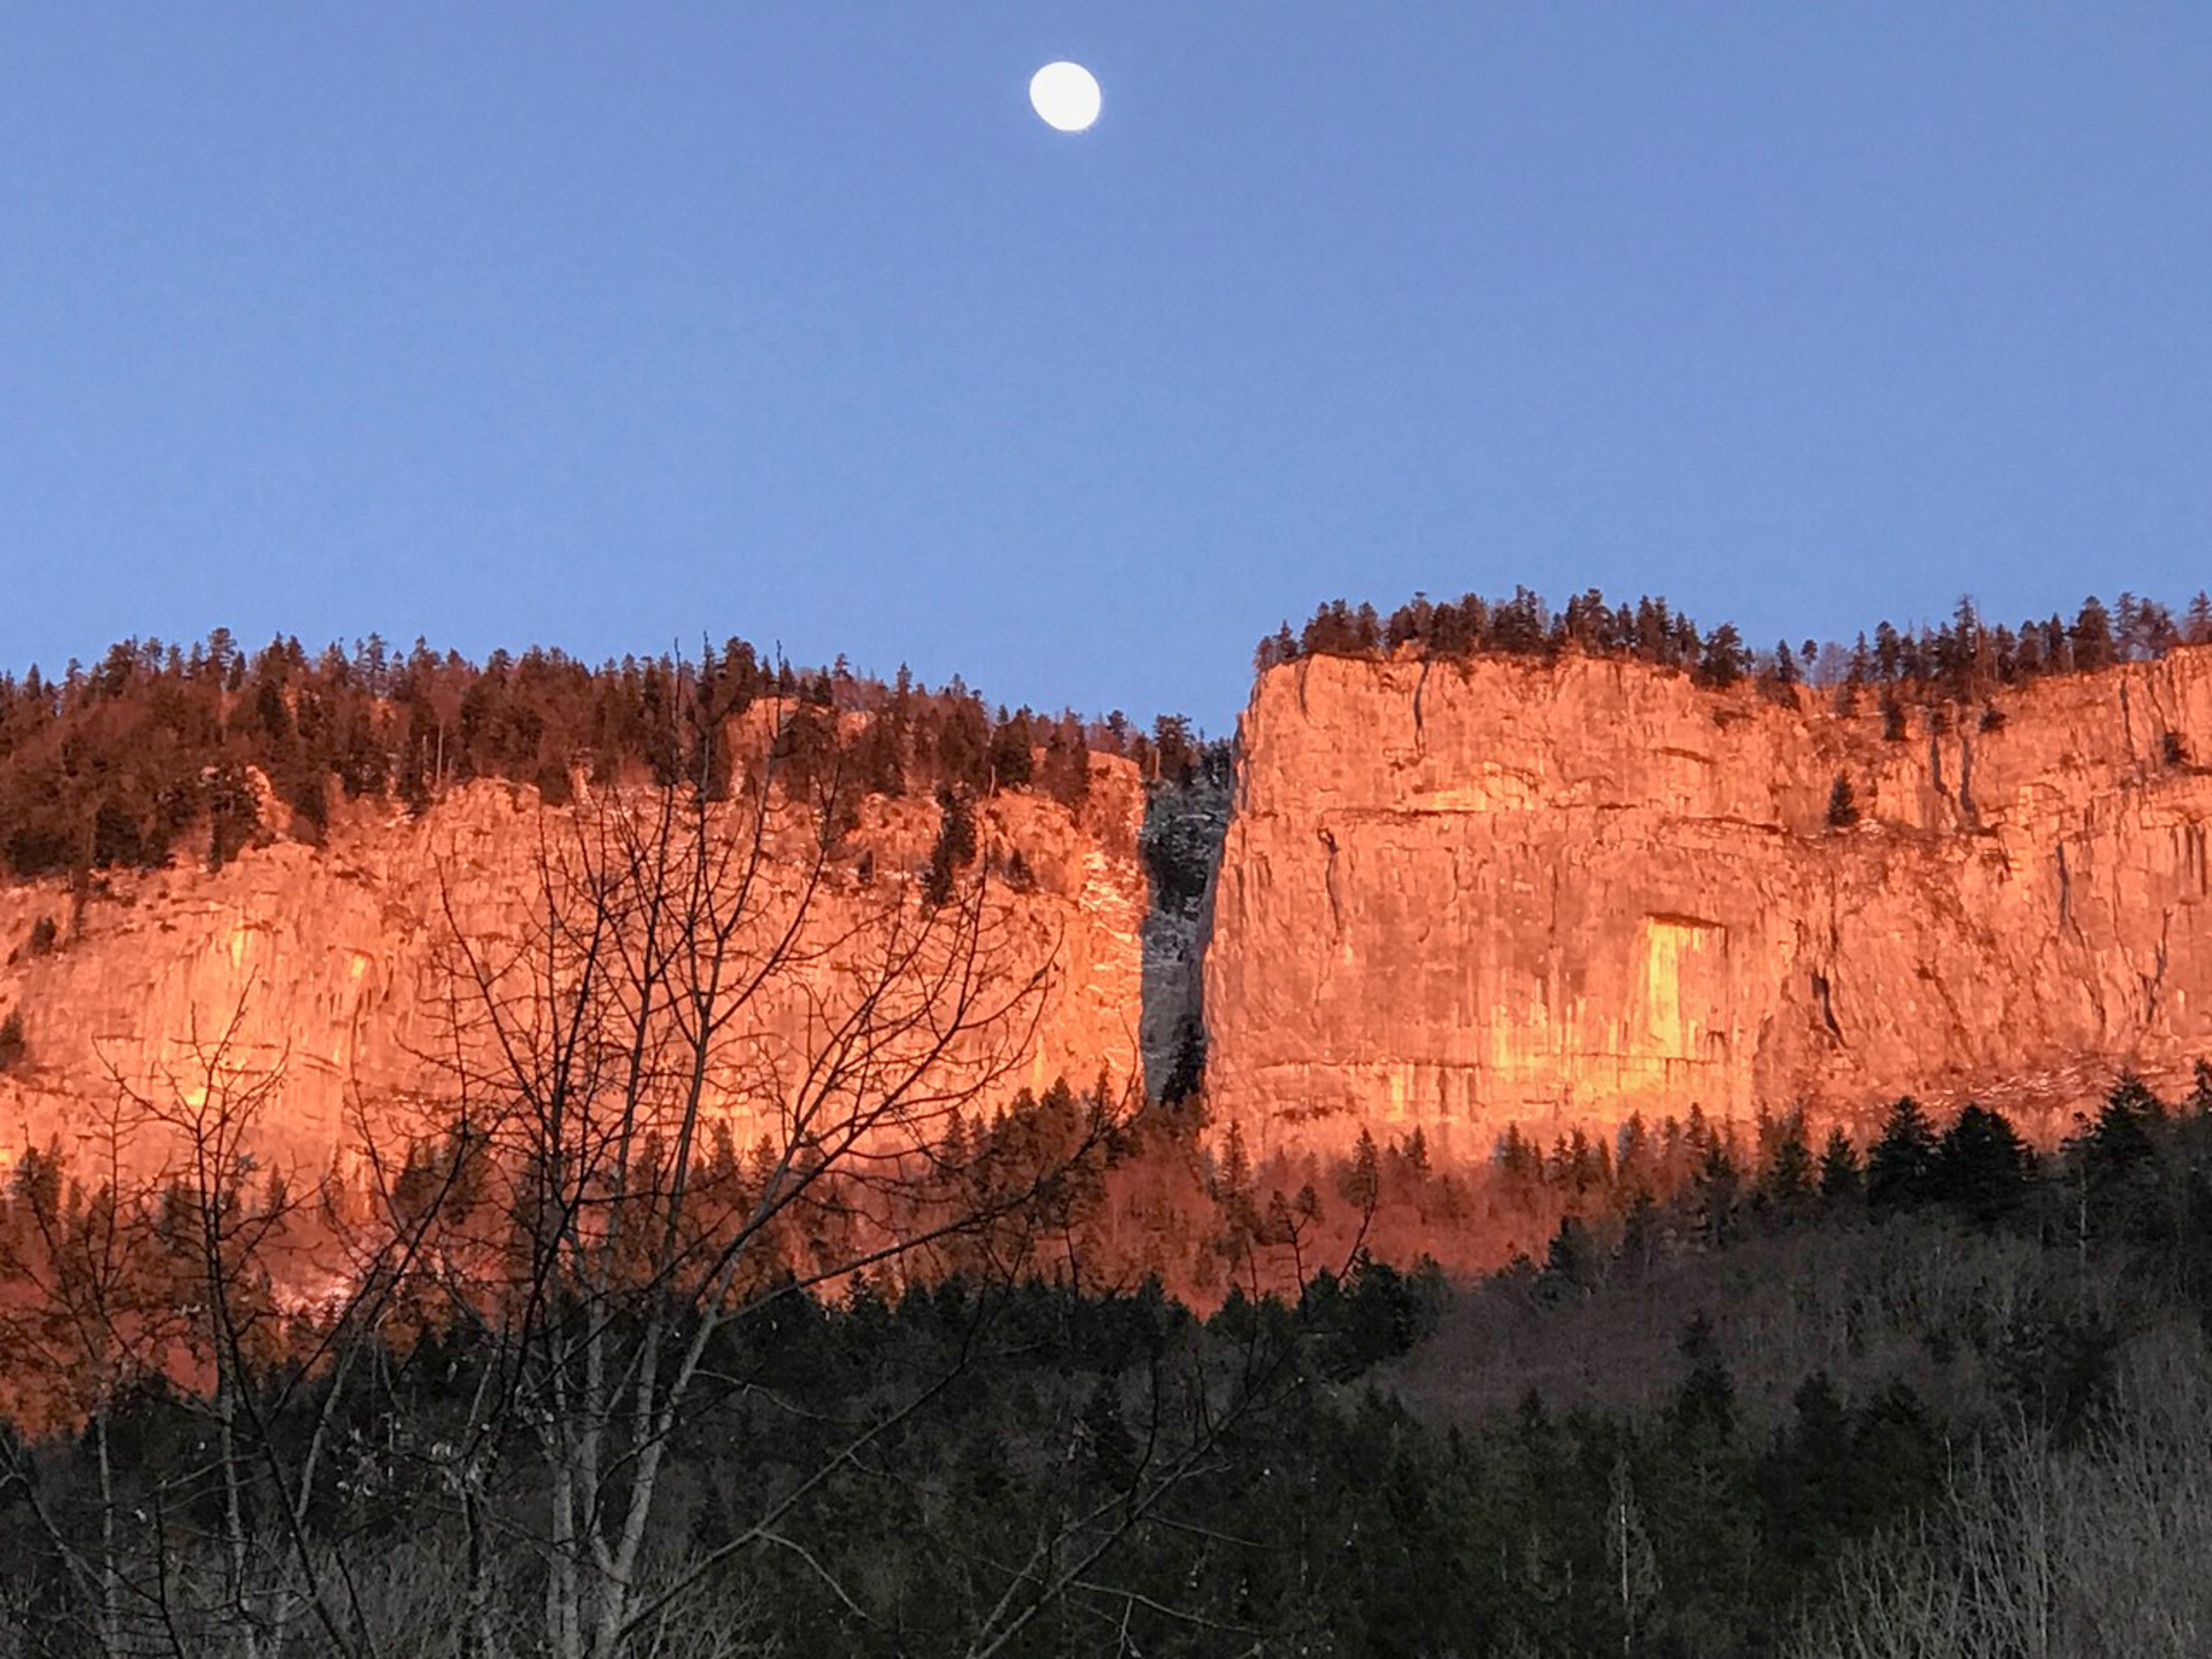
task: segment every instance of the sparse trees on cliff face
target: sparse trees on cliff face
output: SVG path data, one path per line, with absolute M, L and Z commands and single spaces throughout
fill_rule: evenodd
M 1889 736 L 1902 737 L 1905 704 L 1925 705 L 1941 720 L 1944 703 L 1988 706 L 1994 691 L 2045 676 L 2157 658 L 2178 644 L 2212 641 L 2212 597 L 2191 606 L 2182 624 L 2159 602 L 2124 592 L 2110 611 L 2092 595 L 2069 627 L 2060 616 L 2025 619 L 2017 629 L 1988 623 L 1970 598 L 1961 598 L 1948 620 L 1938 626 L 1901 629 L 1887 619 L 1850 647 L 1806 640 L 1794 654 L 1785 639 L 1765 658 L 1748 652 L 1731 623 L 1705 632 L 1660 598 L 1613 605 L 1595 588 L 1573 596 L 1556 611 L 1525 586 L 1506 600 L 1471 594 L 1438 604 L 1420 594 L 1373 628 L 1370 611 L 1339 599 L 1325 603 L 1295 637 L 1286 625 L 1255 649 L 1256 672 L 1314 655 L 1374 658 L 1401 653 L 1447 660 L 1487 655 L 1554 661 L 1565 652 L 1632 658 L 1691 674 L 1709 687 L 1729 687 L 1756 669 L 1759 684 L 1785 703 L 1802 677 L 1833 691 L 1838 714 L 1857 714 L 1863 687 L 1878 686 Z
M 737 638 L 690 662 L 669 657 L 589 666 L 551 650 L 495 651 L 479 665 L 418 642 L 401 659 L 381 645 L 312 656 L 290 639 L 246 656 L 225 635 L 186 656 L 153 640 L 116 645 L 95 671 L 52 683 L 33 670 L 18 682 L 0 672 L 0 863 L 20 877 L 159 865 L 181 853 L 220 866 L 250 844 L 280 832 L 317 839 L 338 799 L 395 796 L 419 814 L 454 786 L 493 778 L 534 787 L 547 805 L 566 805 L 580 776 L 602 787 L 649 778 L 657 787 L 702 780 L 713 798 L 726 794 L 733 769 L 773 745 L 785 781 L 801 797 L 826 776 L 842 781 L 840 821 L 849 821 L 861 797 L 950 784 L 970 794 L 1031 787 L 1043 721 L 1024 708 L 994 720 L 958 679 L 933 692 L 904 674 L 890 688 L 854 675 L 770 667 Z M 1050 728 L 1060 753 L 1050 791 L 1076 811 L 1087 787 L 1088 745 L 1114 746 L 1121 738 L 1066 716 Z M 783 719 L 762 730 L 744 717 L 772 693 Z
M 1838 772 L 1833 781 L 1826 810 L 1826 823 L 1831 829 L 1847 829 L 1858 823 L 1861 815 L 1849 776 Z

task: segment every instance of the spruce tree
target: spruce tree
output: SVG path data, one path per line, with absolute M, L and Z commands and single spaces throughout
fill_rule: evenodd
M 1834 777 L 1826 810 L 1826 823 L 1831 829 L 1844 829 L 1857 824 L 1861 816 L 1848 775 L 1839 771 Z
M 2149 1161 L 2154 1153 L 2154 1130 L 2165 1118 L 2165 1106 L 2135 1073 L 2122 1073 L 2109 1093 L 2081 1146 L 2094 1175 L 2124 1176 Z
M 1701 1311 L 1687 1325 L 1679 1344 L 1680 1352 L 1691 1368 L 1677 1391 L 1672 1412 L 1677 1425 L 1686 1436 L 1724 1442 L 1733 1434 L 1735 1413 L 1734 1386 L 1722 1358 L 1711 1320 Z
M 991 737 L 988 751 L 988 763 L 993 789 L 1027 787 L 1032 781 L 1034 764 L 1030 712 L 1024 708 L 1008 717 L 1002 709 Z
M 2110 615 L 2094 594 L 2085 599 L 2069 635 L 2072 648 L 2073 665 L 2078 669 L 2089 670 L 2108 665 L 2118 659 Z
M 2165 1121 L 2165 1107 L 2138 1076 L 2124 1072 L 2117 1080 L 2091 1125 L 2066 1145 L 2087 1200 L 2099 1215 L 2098 1227 L 2107 1235 L 2153 1226 L 2156 1219 L 2152 1191 L 2157 1152 L 2157 1135 Z
M 1802 1110 L 1794 1110 L 1783 1120 L 1761 1184 L 1760 1195 L 1770 1210 L 1786 1218 L 1800 1212 L 1809 1205 L 1815 1190 L 1817 1170 L 1808 1143 Z
M 1925 1112 L 1912 1096 L 1899 1097 L 1885 1123 L 1882 1133 L 1867 1157 L 1866 1187 L 1869 1205 L 1877 1212 L 1887 1212 L 1926 1202 L 1930 1194 L 1936 1139 Z
M 1548 1245 L 1543 1278 L 1547 1288 L 1558 1297 L 1579 1296 L 1594 1286 L 1594 1253 L 1586 1228 L 1574 1215 L 1563 1216 Z
M 966 800 L 951 787 L 940 785 L 937 795 L 940 815 L 939 830 L 923 883 L 924 901 L 933 908 L 947 902 L 953 894 L 957 872 L 974 861 L 976 850 L 975 830 Z
M 1363 1127 L 1356 1144 L 1352 1159 L 1349 1166 L 1340 1166 L 1337 1182 L 1339 1193 L 1346 1203 L 1364 1214 L 1370 1216 L 1381 1199 L 1380 1163 L 1378 1151 L 1370 1132 Z
M 2030 1188 L 2033 1156 L 2008 1120 L 1999 1114 L 1970 1102 L 1939 1144 L 1930 1172 L 1933 1194 L 1954 1206 L 1979 1226 L 1991 1226 L 2024 1205 Z
M 1751 653 L 1742 644 L 1741 634 L 1733 624 L 1723 623 L 1705 637 L 1694 678 L 1700 684 L 1723 690 L 1735 685 L 1746 673 Z
M 2185 611 L 2183 638 L 2186 643 L 2194 645 L 2212 642 L 2212 595 L 2201 588 L 2189 602 Z
M 2197 1119 L 2212 1118 L 2212 1063 L 2201 1058 L 2194 1062 L 2192 1085 L 2184 1103 L 2189 1115 Z
M 1088 797 L 1091 781 L 1089 750 L 1079 723 L 1067 717 L 1055 726 L 1048 737 L 1039 786 L 1073 813 L 1079 814 Z
M 1857 1153 L 1846 1133 L 1839 1127 L 1832 1128 L 1826 1142 L 1820 1162 L 1819 1183 L 1821 1197 L 1832 1204 L 1856 1201 L 1862 1194 L 1862 1170 Z
M 1741 1174 L 1728 1146 L 1717 1138 L 1709 1138 L 1699 1165 L 1693 1178 L 1695 1199 L 1699 1225 L 1709 1243 L 1717 1246 L 1729 1243 L 1736 1234 L 1735 1212 L 1741 1186 Z

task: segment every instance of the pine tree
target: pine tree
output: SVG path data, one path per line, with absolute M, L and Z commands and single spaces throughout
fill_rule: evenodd
M 2189 602 L 2185 615 L 2183 638 L 2186 643 L 2194 645 L 2212 642 L 2212 594 L 2201 588 Z
M 975 830 L 967 803 L 951 787 L 941 785 L 937 793 L 941 822 L 923 884 L 923 899 L 933 907 L 944 905 L 952 896 L 957 872 L 973 862 L 976 851 Z
M 994 789 L 1027 787 L 1032 780 L 1034 761 L 1031 720 L 1026 708 L 1008 717 L 1002 709 L 989 743 L 988 763 Z
M 1632 1112 L 1616 1136 L 1615 1176 L 1617 1184 L 1626 1187 L 1635 1183 L 1644 1175 L 1651 1153 L 1650 1133 L 1642 1113 Z
M 1187 717 L 1164 714 L 1155 719 L 1152 741 L 1157 761 L 1157 777 L 1163 781 L 1176 785 L 1188 784 L 1195 774 L 1199 756 Z
M 1808 1143 L 1802 1110 L 1793 1110 L 1782 1121 L 1761 1185 L 1761 1196 L 1771 1210 L 1786 1218 L 1799 1213 L 1809 1206 L 1816 1188 L 1817 1169 Z
M 1936 1142 L 1931 1126 L 1919 1103 L 1909 1095 L 1899 1097 L 1886 1121 L 1882 1134 L 1867 1156 L 1866 1188 L 1869 1204 L 1879 1212 L 1918 1205 L 1929 1199 Z
M 1094 1482 L 1109 1491 L 1120 1491 L 1132 1485 L 1138 1471 L 1139 1449 L 1123 1417 L 1115 1378 L 1100 1377 L 1081 1419 L 1080 1442 L 1085 1451 L 1085 1473 Z
M 1425 1176 L 1430 1172 L 1431 1163 L 1425 1131 L 1417 1124 L 1409 1133 L 1404 1144 L 1403 1157 L 1407 1170 L 1417 1176 Z
M 1765 1488 L 1765 1531 L 1784 1573 L 1795 1577 L 1826 1564 L 1852 1519 L 1848 1484 L 1854 1455 L 1848 1413 L 1825 1370 L 1816 1370 L 1798 1388 L 1793 1398 L 1795 1420 L 1765 1461 L 1760 1485 Z
M 948 699 L 935 723 L 934 757 L 937 781 L 973 797 L 986 793 L 989 783 L 988 755 L 991 736 L 981 706 L 974 696 L 947 689 Z
M 1579 1295 L 1595 1286 L 1595 1255 L 1586 1228 L 1576 1216 L 1563 1216 L 1548 1245 L 1544 1273 L 1547 1286 L 1558 1295 Z
M 1340 1168 L 1338 1177 L 1338 1191 L 1346 1202 L 1365 1216 L 1370 1216 L 1379 1202 L 1381 1192 L 1379 1152 L 1370 1133 L 1364 1127 L 1358 1139 L 1351 1164 Z
M 1938 1145 L 1931 1169 L 1931 1189 L 1935 1196 L 1951 1204 L 1980 1226 L 1990 1226 L 2019 1209 L 2028 1197 L 2033 1170 L 2033 1155 L 2005 1117 L 1971 1102 Z
M 2085 600 L 2069 634 L 2074 667 L 2081 670 L 2090 670 L 2111 665 L 2118 655 L 2109 613 L 2094 594 Z
M 1740 633 L 1733 624 L 1723 623 L 1705 636 L 1694 678 L 1702 684 L 1717 689 L 1726 689 L 1735 684 L 1745 675 L 1750 653 L 1744 646 Z
M 1650 1271 L 1661 1247 L 1659 1212 L 1649 1191 L 1639 1186 L 1635 1191 L 1623 1221 L 1621 1237 L 1616 1258 L 1628 1272 L 1639 1276 Z
M 1741 1173 L 1727 1146 L 1716 1138 L 1709 1138 L 1694 1178 L 1695 1199 L 1699 1225 L 1708 1243 L 1717 1247 L 1735 1237 L 1736 1207 L 1741 1187 Z
M 854 743 L 850 765 L 855 786 L 866 793 L 896 799 L 906 793 L 901 723 L 888 708 L 871 716 Z
M 1078 723 L 1070 716 L 1055 726 L 1048 739 L 1039 787 L 1073 813 L 1079 815 L 1088 798 L 1091 785 L 1089 750 Z
M 1826 810 L 1826 823 L 1831 829 L 1846 829 L 1858 823 L 1861 815 L 1849 777 L 1838 771 L 1833 781 Z
M 2075 1163 L 2089 1201 L 2098 1212 L 2105 1231 L 2124 1231 L 2152 1219 L 2149 1188 L 2157 1152 L 2156 1134 L 2165 1121 L 2165 1107 L 2138 1076 L 2130 1072 L 2120 1074 L 2087 1130 L 2068 1141 L 2066 1150 Z
M 1219 1161 L 1216 1197 L 1226 1200 L 1248 1196 L 1252 1185 L 1252 1170 L 1241 1122 L 1232 1119 L 1224 1137 L 1222 1154 Z
M 2184 1103 L 2190 1115 L 2199 1120 L 2212 1118 L 2212 1063 L 2201 1058 L 2194 1062 L 2192 1085 Z
M 1680 1342 L 1680 1352 L 1691 1368 L 1678 1390 L 1673 1413 L 1677 1425 L 1686 1435 L 1725 1442 L 1734 1432 L 1735 1409 L 1733 1383 L 1722 1360 L 1711 1322 L 1702 1312 L 1692 1317 Z
M 1858 1155 L 1849 1137 L 1840 1127 L 1832 1127 L 1821 1156 L 1819 1182 L 1821 1197 L 1831 1204 L 1855 1201 L 1861 1195 L 1862 1173 Z

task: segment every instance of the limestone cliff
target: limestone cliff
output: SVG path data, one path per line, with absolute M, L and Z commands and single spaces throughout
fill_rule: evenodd
M 2044 681 L 1937 720 L 1916 709 L 1897 740 L 1873 705 L 1838 716 L 1825 694 L 1700 690 L 1681 675 L 1632 661 L 1568 655 L 1554 665 L 1309 657 L 1265 674 L 1243 724 L 1241 773 L 1209 904 L 1148 913 L 1138 844 L 1144 793 L 1128 763 L 1099 756 L 1080 823 L 1048 799 L 1014 791 L 986 803 L 979 827 L 985 856 L 1022 854 L 1023 879 L 999 886 L 1004 972 L 1050 971 L 1012 1084 L 1134 1071 L 1142 1031 L 1158 1073 L 1184 1012 L 1203 1006 L 1210 1093 L 1218 1120 L 1241 1119 L 1254 1151 L 1422 1128 L 1443 1154 L 1483 1154 L 1504 1124 L 1614 1123 L 1632 1111 L 1735 1117 L 1802 1101 L 1828 1115 L 1862 1115 L 1902 1091 L 2065 1109 L 2124 1062 L 2167 1075 L 2212 1046 L 2212 650 Z M 328 1157 L 352 1108 L 440 1095 L 439 950 L 455 931 L 494 942 L 515 934 L 531 881 L 541 811 L 531 789 L 480 783 L 415 819 L 389 808 L 347 808 L 320 849 L 276 837 L 216 872 L 185 866 L 106 879 L 82 906 L 60 884 L 0 885 L 0 1017 L 20 1014 L 27 1049 L 0 1074 L 0 1151 L 90 1127 L 116 1074 L 146 1080 L 240 1011 L 240 1055 L 284 1071 L 278 1137 L 296 1158 Z M 871 801 L 830 885 L 827 921 L 881 902 L 926 862 L 937 815 L 928 800 Z M 1205 848 L 1164 867 L 1210 866 L 1216 816 L 1160 812 L 1150 839 Z M 1827 823 L 1836 778 L 1849 779 L 1863 817 L 1849 829 Z M 55 948 L 33 949 L 35 926 L 57 921 Z M 1202 938 L 1202 1000 L 1188 981 Z
M 1913 709 L 1903 739 L 1887 738 L 1880 714 L 1836 714 L 1826 694 L 1701 690 L 1682 675 L 1634 662 L 1569 655 L 1554 665 L 1305 658 L 1264 674 L 1242 724 L 1242 777 L 1216 888 L 1203 986 L 1215 1110 L 1242 1121 L 1255 1148 L 1422 1129 L 1442 1152 L 1482 1153 L 1504 1124 L 1616 1123 L 1632 1111 L 1747 1117 L 1762 1104 L 1853 1116 L 1902 1091 L 2023 1100 L 2022 1085 L 2069 1073 L 2083 1085 L 2124 1061 L 2160 1073 L 2212 1048 L 2212 891 L 2206 863 L 2212 779 L 2191 757 L 2212 755 L 2212 648 L 2046 681 L 1941 720 Z M 1850 779 L 1863 817 L 1846 830 L 1827 823 L 1837 775 Z
M 348 808 L 320 849 L 282 838 L 252 848 L 217 872 L 185 865 L 104 879 L 71 928 L 72 896 L 61 884 L 0 885 L 0 1014 L 21 1013 L 27 1048 L 0 1077 L 0 1163 L 24 1142 L 89 1135 L 118 1075 L 142 1085 L 189 1067 L 189 1044 L 214 1042 L 235 1018 L 238 1060 L 283 1073 L 269 1137 L 288 1158 L 326 1159 L 348 1134 L 349 1112 L 437 1098 L 450 1087 L 440 1055 L 451 1039 L 441 1000 L 453 986 L 438 964 L 456 929 L 481 944 L 514 939 L 523 926 L 549 814 L 529 788 L 479 783 L 457 792 L 418 820 L 389 806 Z M 993 885 L 994 970 L 1012 979 L 1045 970 L 1042 995 L 1023 1015 L 1019 1055 L 1005 1088 L 1134 1072 L 1145 881 L 1135 850 L 1142 791 L 1129 763 L 1098 755 L 1081 823 L 1054 801 L 1021 791 L 994 796 L 978 809 L 979 853 L 1004 869 L 1019 852 L 1018 875 Z M 871 905 L 906 902 L 938 827 L 933 802 L 871 799 L 818 902 L 817 935 L 832 938 Z M 788 983 L 763 1002 L 759 1018 L 797 1028 L 835 1001 L 826 957 L 820 985 Z M 31 944 L 41 918 L 57 922 L 52 949 Z

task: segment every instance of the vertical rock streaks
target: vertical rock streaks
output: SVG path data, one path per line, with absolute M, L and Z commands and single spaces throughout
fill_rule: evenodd
M 1632 662 L 1568 655 L 1556 663 L 1310 658 L 1263 676 L 1243 723 L 1239 787 L 1215 889 L 1203 974 L 1212 1101 L 1218 1121 L 1239 1120 L 1255 1148 L 1410 1131 L 1463 1154 L 1484 1152 L 1506 1122 L 1617 1124 L 1633 1112 L 1737 1117 L 1801 1100 L 1839 1115 L 1867 1111 L 1899 1092 L 1993 1097 L 2088 1061 L 2172 1067 L 2212 1047 L 2212 921 L 2204 845 L 2212 780 L 2185 760 L 2212 738 L 2212 650 L 2179 648 L 2165 658 L 2003 691 L 1975 729 L 1973 708 L 1910 709 L 1906 741 L 1885 740 L 1881 714 L 1837 715 L 1822 693 L 1699 690 L 1682 675 Z M 1832 829 L 1826 807 L 1838 771 L 1851 778 L 1862 821 Z M 2154 711 L 2161 728 L 2139 745 L 2136 710 Z M 1955 777 L 1946 779 L 1945 727 L 1956 734 Z

